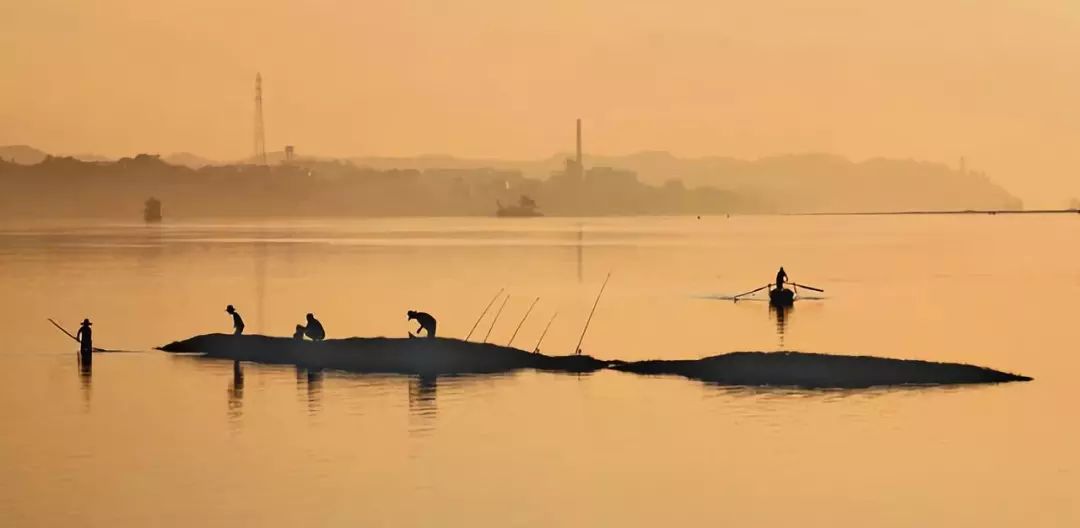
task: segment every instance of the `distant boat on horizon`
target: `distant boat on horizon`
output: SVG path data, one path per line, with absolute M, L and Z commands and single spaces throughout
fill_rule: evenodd
M 545 216 L 537 210 L 537 205 L 535 201 L 526 195 L 522 195 L 519 200 L 517 205 L 504 206 L 501 202 L 497 201 L 496 217 L 540 217 Z

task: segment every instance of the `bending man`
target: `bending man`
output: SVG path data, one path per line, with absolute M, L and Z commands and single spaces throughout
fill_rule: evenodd
M 417 335 L 422 330 L 426 330 L 426 337 L 433 338 L 436 336 L 436 330 L 437 322 L 434 317 L 427 313 L 410 310 L 407 312 L 408 320 L 416 320 L 420 326 L 417 331 Z

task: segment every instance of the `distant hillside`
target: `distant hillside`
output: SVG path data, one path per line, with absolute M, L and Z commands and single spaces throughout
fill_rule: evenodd
M 0 179 L 6 192 L 0 194 L 0 217 L 120 218 L 137 221 L 148 197 L 162 201 L 165 219 L 202 217 L 457 216 L 494 216 L 501 203 L 513 215 L 530 214 L 535 206 L 544 214 L 558 216 L 718 214 L 746 211 L 736 194 L 709 188 L 688 189 L 678 184 L 654 186 L 641 183 L 628 171 L 594 170 L 569 172 L 560 178 L 543 180 L 524 178 L 519 171 L 484 168 L 410 170 L 361 168 L 344 161 L 298 161 L 288 164 L 266 165 L 243 164 L 209 165 L 198 169 L 166 163 L 157 156 L 143 154 L 110 162 L 84 162 L 71 157 L 48 157 L 33 166 L 0 161 Z
M 183 166 L 196 169 L 211 165 L 217 165 L 221 163 L 187 152 L 180 152 L 171 154 L 163 157 L 163 161 L 172 165 Z
M 752 202 L 757 212 L 846 212 L 967 209 L 1022 209 L 1022 201 L 993 182 L 983 173 L 953 169 L 943 164 L 879 158 L 856 162 L 835 155 L 809 154 L 769 157 L 751 161 L 724 157 L 678 158 L 666 152 L 643 152 L 624 156 L 584 156 L 585 166 L 608 166 L 634 171 L 643 183 L 658 185 L 677 179 L 690 188 L 706 186 L 733 192 Z M 511 161 L 487 159 L 470 160 L 445 156 L 427 156 L 411 158 L 364 157 L 350 159 L 357 165 L 381 169 L 393 167 L 410 169 L 490 167 L 505 170 L 520 170 L 525 177 L 545 178 L 562 167 L 569 154 L 560 154 L 546 159 L 531 161 Z
M 39 163 L 45 159 L 47 153 L 32 147 L 25 145 L 12 145 L 8 146 L 0 146 L 0 159 L 7 161 L 26 165 Z
M 723 157 L 679 158 L 665 152 L 644 152 L 623 156 L 585 156 L 585 168 L 596 168 L 599 180 L 579 189 L 543 184 L 564 170 L 567 154 L 531 161 L 457 158 L 443 155 L 408 157 L 359 157 L 346 160 L 306 157 L 296 160 L 290 174 L 303 167 L 314 175 L 387 181 L 404 178 L 429 200 L 396 207 L 387 204 L 410 194 L 366 195 L 355 200 L 374 200 L 368 208 L 342 208 L 339 214 L 489 214 L 496 199 L 511 203 L 518 199 L 510 184 L 525 187 L 546 213 L 565 215 L 626 214 L 691 214 L 721 212 L 779 213 L 994 209 L 1022 209 L 1021 201 L 980 172 L 956 170 L 945 165 L 909 160 L 877 159 L 855 162 L 834 155 L 816 154 L 778 156 L 749 161 Z M 177 153 L 161 158 L 152 156 L 134 165 L 131 158 L 94 165 L 76 165 L 74 158 L 47 158 L 45 153 L 27 146 L 0 147 L 0 158 L 35 167 L 30 172 L 46 180 L 60 170 L 70 177 L 80 173 L 107 175 L 130 172 L 140 166 L 134 188 L 150 191 L 183 180 L 182 188 L 198 192 L 200 176 L 213 174 L 216 182 L 220 171 L 206 172 L 215 167 L 247 176 L 258 172 L 250 161 L 227 164 L 189 153 Z M 231 208 L 253 214 L 277 214 L 278 200 L 261 188 L 248 190 L 266 201 L 266 213 L 260 204 L 231 203 Z M 326 189 L 328 184 L 316 182 L 289 192 L 305 195 Z M 210 205 L 191 205 L 190 214 L 217 214 Z M 232 186 L 232 200 L 245 201 L 244 186 Z M 272 167 L 279 165 L 284 154 L 277 152 L 267 154 Z M 379 186 L 364 184 L 353 188 L 372 193 Z M 195 169 L 188 177 L 171 168 Z M 27 173 L 9 165 L 6 174 Z M 436 199 L 432 194 L 446 191 L 454 195 Z M 499 192 L 486 188 L 493 185 L 505 187 Z M 167 174 L 173 180 L 155 182 Z M 605 172 L 604 167 L 619 169 Z

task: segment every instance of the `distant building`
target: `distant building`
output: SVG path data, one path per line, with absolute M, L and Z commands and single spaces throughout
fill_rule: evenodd
M 576 154 L 575 158 L 569 158 L 565 160 L 564 168 L 561 172 L 557 172 L 552 175 L 553 181 L 560 183 L 580 184 L 584 179 L 585 170 L 583 162 L 582 141 L 582 135 L 581 118 L 576 120 Z
M 294 161 L 295 157 L 295 151 L 293 145 L 286 145 L 284 149 L 284 159 L 286 163 Z

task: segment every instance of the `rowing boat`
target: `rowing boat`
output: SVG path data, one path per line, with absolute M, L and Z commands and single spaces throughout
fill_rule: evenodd
M 795 299 L 795 295 L 794 291 L 786 288 L 780 288 L 776 289 L 770 289 L 769 294 L 770 304 L 777 306 L 792 306 Z

